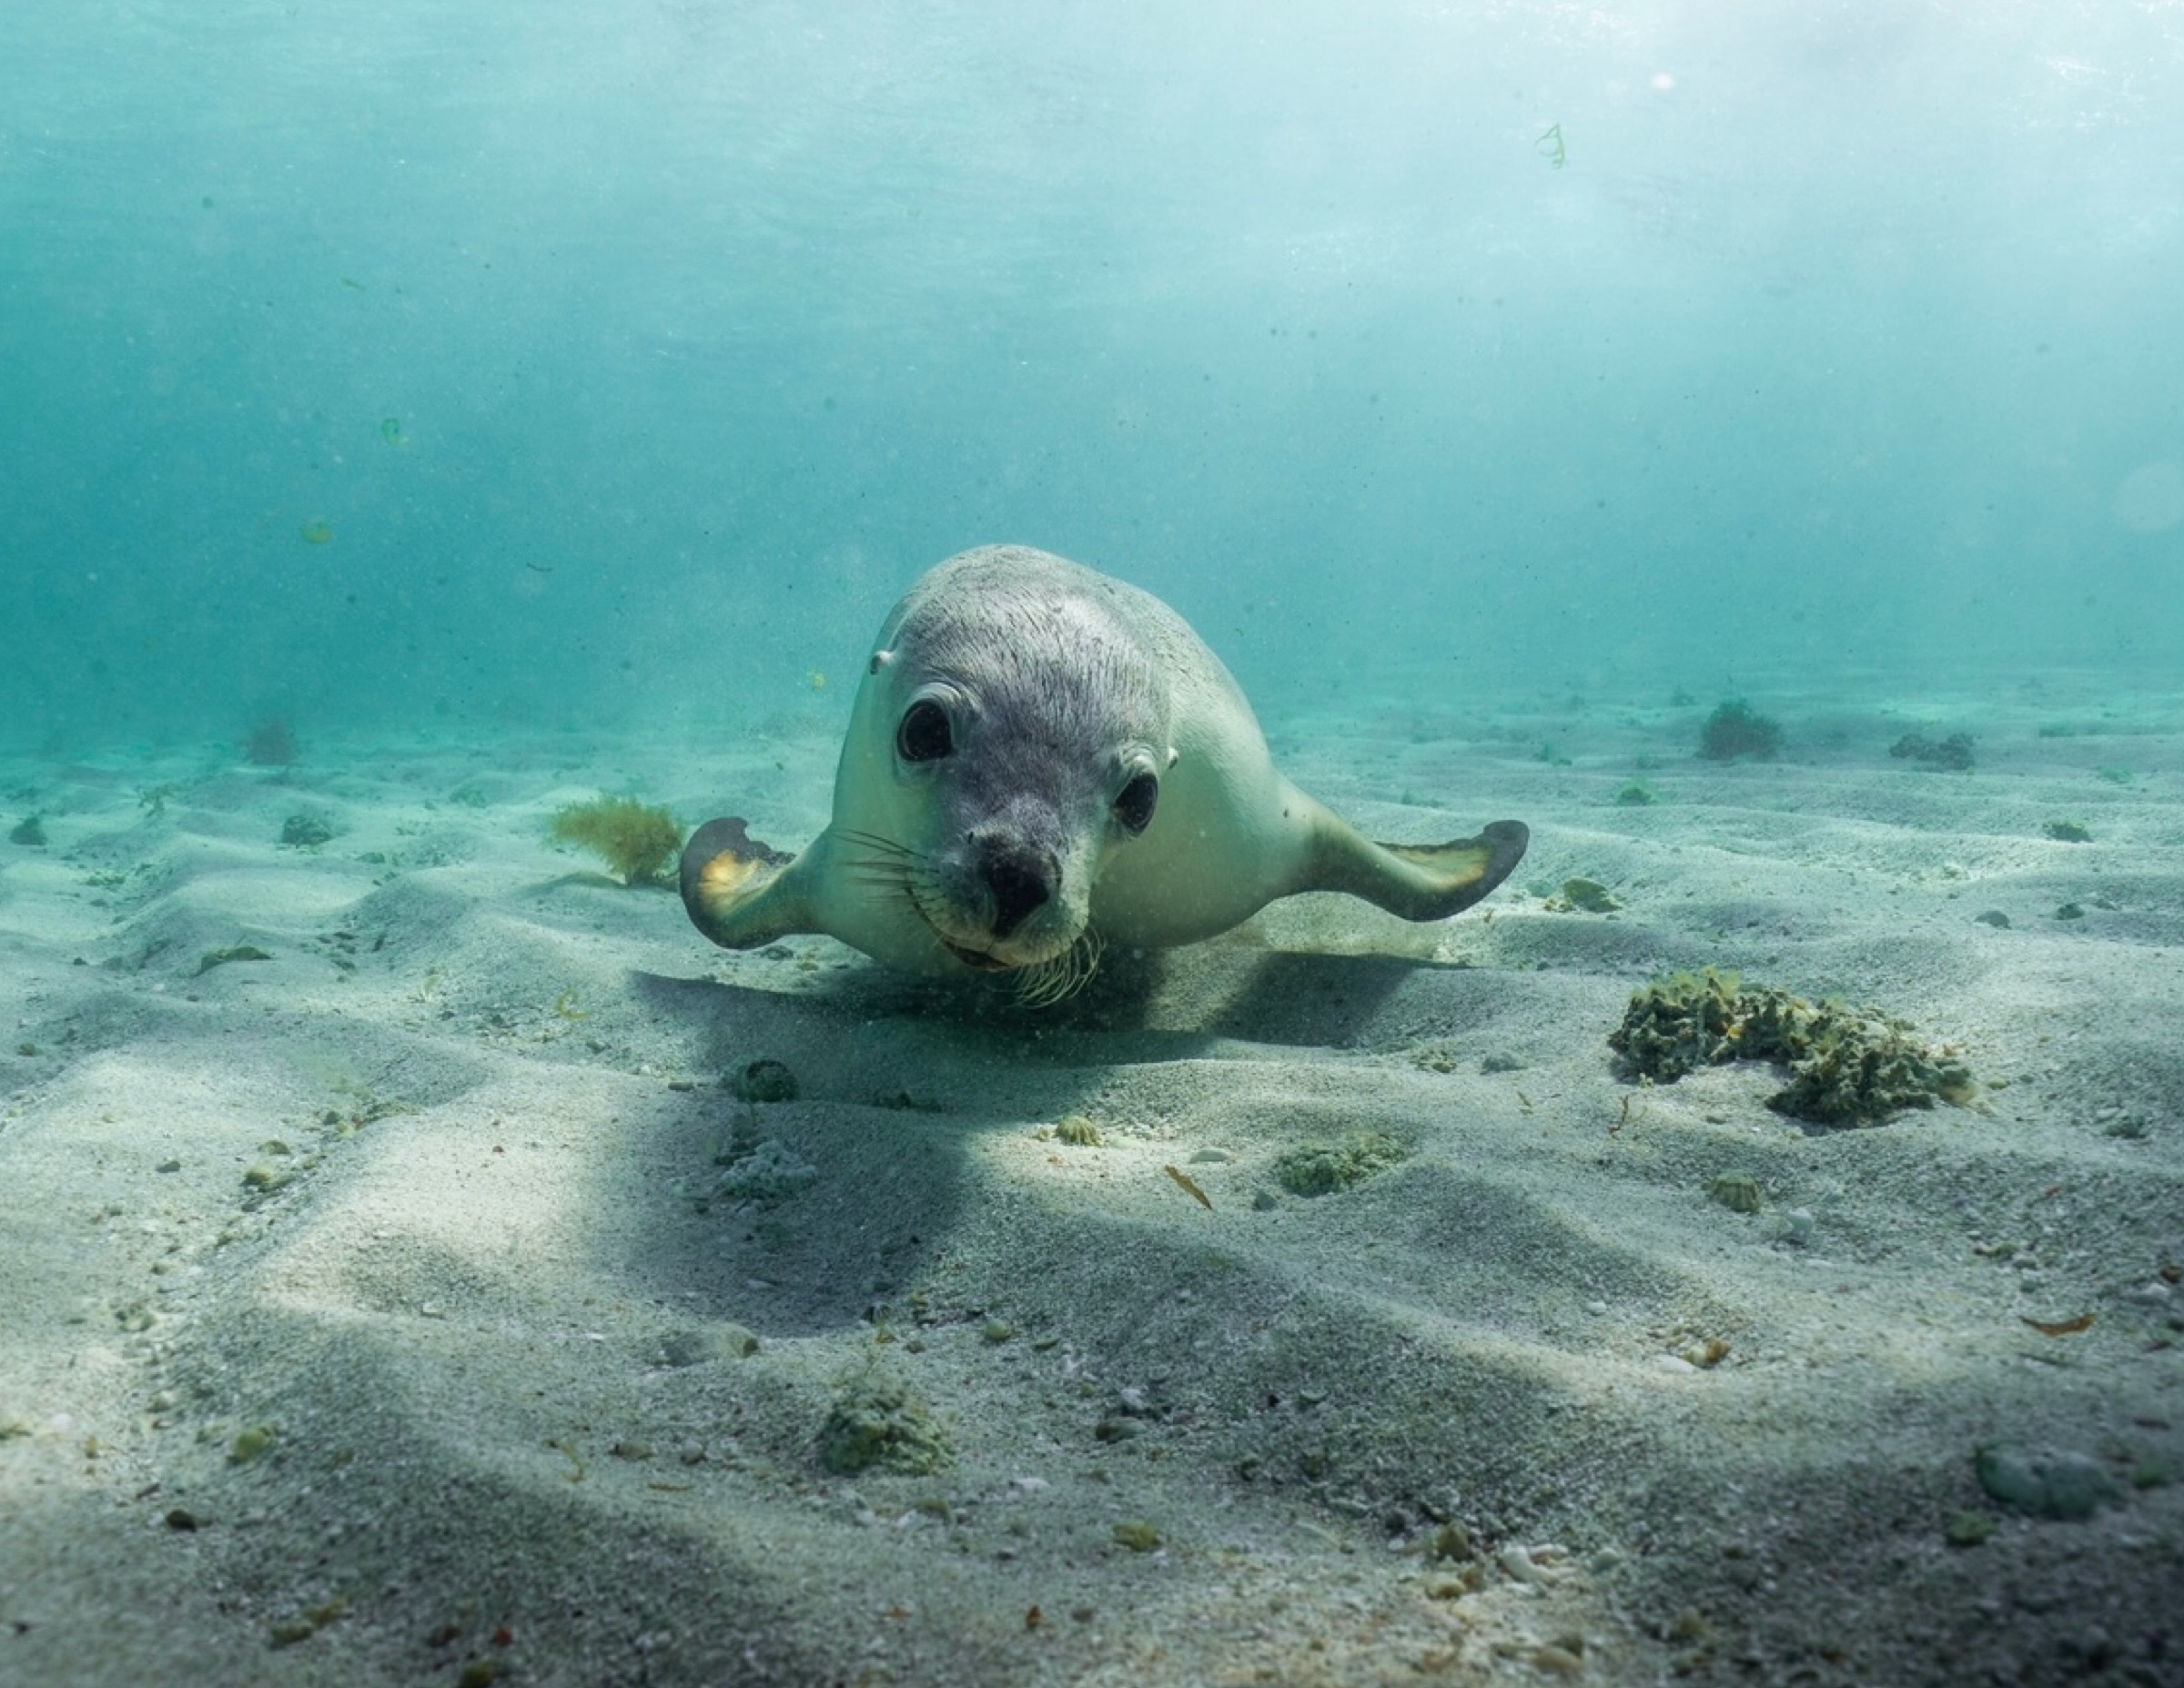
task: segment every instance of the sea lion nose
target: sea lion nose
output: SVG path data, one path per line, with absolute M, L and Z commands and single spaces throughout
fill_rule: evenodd
M 1048 854 L 1030 847 L 987 844 L 982 855 L 981 873 L 995 900 L 993 932 L 996 938 L 1006 938 L 1036 909 L 1051 898 L 1059 866 Z

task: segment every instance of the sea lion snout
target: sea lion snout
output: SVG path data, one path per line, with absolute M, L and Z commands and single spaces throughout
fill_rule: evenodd
M 1019 840 L 989 838 L 977 841 L 977 871 L 993 900 L 992 931 L 996 938 L 1007 938 L 1035 912 L 1052 899 L 1060 881 L 1060 865 L 1052 854 Z

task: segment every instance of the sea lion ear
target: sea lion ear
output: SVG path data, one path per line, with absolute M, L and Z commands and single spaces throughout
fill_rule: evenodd
M 876 674 L 885 667 L 894 662 L 896 654 L 891 650 L 880 650 L 874 652 L 868 664 L 868 673 Z
M 1172 746 L 1167 751 L 1166 765 L 1171 769 L 1179 760 L 1180 753 L 1178 750 Z

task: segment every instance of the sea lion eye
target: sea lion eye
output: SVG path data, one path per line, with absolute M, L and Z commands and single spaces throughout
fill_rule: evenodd
M 1127 782 L 1115 801 L 1114 814 L 1118 824 L 1131 834 L 1142 834 L 1153 817 L 1158 795 L 1158 782 L 1152 773 L 1141 772 Z
M 919 699 L 908 708 L 897 727 L 896 744 L 898 754 L 907 763 L 924 763 L 942 759 L 951 754 L 954 749 L 951 723 L 944 708 L 930 699 Z

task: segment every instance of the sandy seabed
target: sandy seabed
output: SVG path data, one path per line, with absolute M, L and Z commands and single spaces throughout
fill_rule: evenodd
M 1500 714 L 1360 708 L 1277 723 L 1290 773 L 1379 837 L 1431 841 L 1507 814 L 1533 825 L 1532 855 L 1483 911 L 1416 928 L 1338 898 L 1296 899 L 1221 941 L 1155 960 L 1114 955 L 1086 994 L 1055 1010 L 897 979 L 825 939 L 728 955 L 703 944 L 668 893 L 622 888 L 544 838 L 559 805 L 625 790 L 796 846 L 822 824 L 836 743 L 821 725 L 702 745 L 646 735 L 312 743 L 293 768 L 251 767 L 214 748 L 0 761 L 5 825 L 36 815 L 46 842 L 0 844 L 0 1678 L 12 1684 L 763 1684 L 2184 1682 L 2184 698 L 2106 695 L 2064 679 L 1924 707 L 1769 697 L 1791 734 L 1778 762 L 1695 760 L 1698 710 L 1556 702 Z M 1704 965 L 1896 1014 L 1970 1065 L 1978 1098 L 1859 1129 L 1811 1129 L 1768 1108 L 1782 1075 L 1748 1062 L 1647 1087 L 1619 1073 L 1606 1039 L 1637 986 Z M 1280 1157 L 1369 1144 L 1360 1183 L 1315 1197 L 1284 1188 Z M 1927 771 L 1886 753 L 1907 730 L 1977 734 L 1974 772 Z M 830 1471 L 822 1453 L 859 1426 L 904 1470 Z M 746 1101 L 737 1078 L 760 1059 L 791 1069 L 794 1100 Z M 1622 904 L 1591 914 L 1555 900 L 1581 874 Z M 281 844 L 296 816 L 331 836 Z

